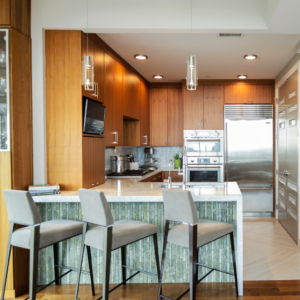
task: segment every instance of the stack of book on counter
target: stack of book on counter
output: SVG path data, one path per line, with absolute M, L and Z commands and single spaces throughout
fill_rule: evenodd
M 50 195 L 59 194 L 60 194 L 60 186 L 57 184 L 44 184 L 40 185 L 37 185 L 29 186 L 29 191 L 32 196 Z

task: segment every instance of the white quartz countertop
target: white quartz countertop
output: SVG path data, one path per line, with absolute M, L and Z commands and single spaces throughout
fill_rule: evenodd
M 162 169 L 155 170 L 156 171 L 146 175 L 142 178 L 136 179 L 107 179 L 105 184 L 100 185 L 90 189 L 95 190 L 103 191 L 109 202 L 163 202 L 162 194 L 162 190 L 161 186 L 165 183 L 159 182 L 139 182 L 145 179 L 162 171 Z M 218 183 L 202 183 L 187 189 L 191 191 L 194 201 L 199 201 L 203 202 L 210 201 L 238 201 L 243 199 L 240 191 L 236 182 L 226 182 L 222 184 Z M 64 191 L 58 195 L 34 196 L 33 198 L 35 202 L 79 202 L 78 191 Z M 178 183 L 173 183 L 174 187 L 178 189 Z

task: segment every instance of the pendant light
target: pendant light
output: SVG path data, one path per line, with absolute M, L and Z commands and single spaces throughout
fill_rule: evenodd
M 87 54 L 84 55 L 83 66 L 83 83 L 85 90 L 93 91 L 94 89 L 94 61 L 93 56 L 89 55 L 88 54 L 88 0 L 87 1 Z
M 189 55 L 187 59 L 187 76 L 186 80 L 187 90 L 194 91 L 195 91 L 198 84 L 197 71 L 197 64 L 196 55 Z M 192 51 L 192 0 L 191 1 L 191 44 L 191 53 Z

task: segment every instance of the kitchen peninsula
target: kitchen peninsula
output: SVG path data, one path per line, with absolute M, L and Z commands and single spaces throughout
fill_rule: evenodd
M 164 183 L 160 182 L 140 182 L 147 178 L 159 173 L 160 169 L 137 179 L 108 179 L 104 184 L 91 189 L 103 191 L 109 203 L 115 221 L 122 219 L 140 220 L 154 224 L 158 226 L 158 243 L 160 256 L 162 252 L 164 221 L 162 190 Z M 240 190 L 235 182 L 226 182 L 224 183 L 210 183 L 194 184 L 190 188 L 198 213 L 199 218 L 225 222 L 233 224 L 235 228 L 234 234 L 235 238 L 238 280 L 240 296 L 243 292 L 243 202 Z M 81 210 L 79 197 L 77 192 L 64 191 L 59 195 L 34 197 L 44 221 L 56 218 L 66 218 L 76 220 L 81 220 Z M 167 259 L 163 282 L 189 282 L 189 268 L 188 249 L 174 245 L 167 246 Z M 232 265 L 230 239 L 225 237 L 201 248 L 199 254 L 199 260 L 204 264 L 232 272 Z M 156 274 L 152 239 L 146 239 L 128 246 L 127 257 L 128 265 Z M 62 243 L 63 264 L 77 268 L 77 259 L 80 247 L 81 236 Z M 43 249 L 39 258 L 39 285 L 48 282 L 53 275 L 51 264 L 52 249 Z M 111 276 L 110 283 L 119 283 L 121 279 L 120 250 L 113 253 L 111 261 Z M 102 283 L 102 254 L 100 250 L 92 249 L 95 283 Z M 218 272 L 214 272 L 205 279 L 206 282 L 229 282 L 234 281 L 233 276 Z M 148 283 L 158 281 L 155 277 L 140 275 L 131 280 L 131 282 Z M 75 283 L 77 273 L 73 272 L 63 278 L 62 283 Z M 199 267 L 199 277 L 203 276 L 210 270 Z M 82 283 L 89 283 L 89 275 L 82 275 Z M 82 269 L 88 270 L 87 258 Z M 173 183 L 175 189 L 179 183 Z

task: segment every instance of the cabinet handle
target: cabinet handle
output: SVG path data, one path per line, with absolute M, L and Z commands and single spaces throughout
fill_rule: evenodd
M 92 184 L 93 187 L 95 184 Z
M 98 83 L 96 82 L 94 82 L 95 88 L 95 93 L 92 95 L 95 96 L 97 99 L 98 97 Z
M 117 134 L 116 135 L 117 139 L 116 144 L 118 144 L 118 132 L 116 132 Z
M 147 140 L 147 136 L 143 136 L 145 137 L 145 143 L 143 144 L 147 145 L 148 144 Z
M 170 135 L 169 137 L 169 141 L 168 145 L 170 145 Z
M 167 136 L 165 136 L 165 143 L 167 146 Z
M 95 183 L 98 185 L 99 185 L 99 182 Z
M 118 134 L 116 131 L 112 133 L 115 135 L 115 142 L 114 140 L 113 144 L 117 144 L 117 134 Z
M 154 178 L 153 181 L 157 179 L 155 178 Z

